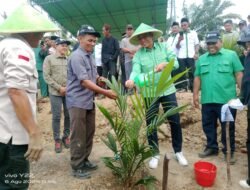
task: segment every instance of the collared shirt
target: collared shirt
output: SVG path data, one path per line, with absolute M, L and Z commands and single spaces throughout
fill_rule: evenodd
M 138 49 L 138 46 L 136 46 L 130 43 L 129 41 L 129 37 L 126 37 L 121 40 L 120 48 L 123 49 L 121 48 L 126 48 L 130 50 L 135 51 Z M 128 63 L 130 63 L 132 60 L 132 58 L 130 54 L 126 52 L 125 54 L 124 52 L 125 60 L 125 64 Z
M 95 64 L 93 55 L 88 53 L 80 47 L 72 53 L 69 59 L 68 64 L 67 90 L 66 96 L 67 108 L 69 109 L 73 107 L 81 108 L 83 109 L 90 110 L 94 108 L 94 97 L 95 93 L 91 90 L 82 86 L 80 81 L 86 80 L 90 80 L 94 83 L 96 83 L 97 70 Z
M 185 58 L 193 58 L 195 54 L 195 46 L 198 45 L 199 45 L 199 41 L 198 36 L 196 32 L 192 30 L 187 31 L 189 32 L 184 32 L 183 34 L 183 38 L 184 38 L 180 43 L 180 48 L 178 54 L 178 58 L 182 59 Z M 175 46 L 177 43 L 176 41 L 176 43 Z
M 17 145 L 23 145 L 29 143 L 29 137 L 27 132 L 17 117 L 15 112 L 14 107 L 8 94 L 8 89 L 12 88 L 21 89 L 25 91 L 29 100 L 31 106 L 32 112 L 34 119 L 36 116 L 36 104 L 37 82 L 38 74 L 37 74 L 35 58 L 33 50 L 23 38 L 17 35 L 12 35 L 14 36 L 9 38 L 3 39 L 0 43 L 0 142 L 6 144 L 12 139 L 12 144 Z
M 103 44 L 99 43 L 95 46 L 94 50 L 95 60 L 96 66 L 102 66 L 101 53 L 102 47 L 102 45 Z
M 243 71 L 243 67 L 241 64 L 237 54 L 233 51 L 222 48 L 217 54 L 213 55 L 207 53 L 201 56 L 198 60 L 196 65 L 195 76 L 199 77 L 201 81 L 201 104 L 212 103 L 218 103 L 223 104 L 227 103 L 230 99 L 236 98 L 236 81 L 235 74 L 238 72 Z
M 102 63 L 107 63 L 109 61 L 117 62 L 117 60 L 119 53 L 120 49 L 118 40 L 112 36 L 108 37 L 104 37 L 102 41 Z
M 61 94 L 59 92 L 60 88 L 62 87 L 66 87 L 67 79 L 67 59 L 65 56 L 61 56 L 57 53 L 50 55 L 45 58 L 43 66 L 43 72 L 44 78 L 49 87 L 49 93 L 56 96 L 61 96 Z
M 230 32 L 225 32 L 222 37 L 223 47 L 223 48 L 228 49 L 235 50 L 236 46 L 237 46 L 237 42 L 239 38 L 239 33 L 236 31 L 232 31 Z
M 135 55 L 132 61 L 133 65 L 132 74 L 131 72 L 130 79 L 134 81 L 136 80 L 134 79 L 140 75 L 148 76 L 147 75 L 148 73 L 153 71 L 156 66 L 163 62 L 168 62 L 172 59 L 176 60 L 175 61 L 174 66 L 175 69 L 179 67 L 178 61 L 177 61 L 175 53 L 171 50 L 172 49 L 165 44 L 167 43 L 161 43 L 155 42 L 153 48 L 151 49 L 143 48 L 143 47 L 138 50 Z M 172 84 L 165 92 L 163 95 L 164 96 L 177 92 L 176 91 L 174 84 Z M 156 84 L 159 80 L 162 72 L 157 72 L 159 73 L 155 73 L 155 82 Z M 170 76 L 168 80 L 170 80 L 172 76 Z M 152 86 L 155 88 L 156 90 L 156 86 Z
M 178 43 L 179 33 L 171 33 L 166 42 L 169 47 L 171 47 L 173 52 L 178 56 L 178 49 L 176 47 L 177 41 Z

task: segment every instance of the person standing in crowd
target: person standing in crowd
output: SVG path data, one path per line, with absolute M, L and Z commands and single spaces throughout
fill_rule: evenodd
M 237 55 L 234 51 L 229 50 L 222 48 L 222 43 L 220 33 L 215 31 L 207 33 L 206 40 L 208 52 L 201 56 L 198 61 L 196 65 L 194 84 L 193 101 L 195 107 L 199 109 L 199 90 L 201 90 L 202 118 L 202 124 L 203 130 L 206 136 L 207 140 L 206 148 L 203 152 L 199 153 L 199 157 L 202 158 L 218 154 L 217 131 L 217 119 L 219 119 L 221 124 L 222 130 L 222 134 L 221 139 L 223 146 L 224 146 L 222 150 L 226 159 L 226 122 L 221 122 L 221 109 L 223 105 L 227 103 L 232 99 L 236 98 L 236 82 L 239 88 L 241 87 L 242 74 L 243 68 Z M 236 109 L 230 109 L 234 119 L 234 121 L 230 123 L 230 136 L 231 158 L 230 163 L 233 164 L 235 163 L 234 151 L 235 151 L 235 127 Z
M 48 86 L 44 79 L 43 74 L 43 66 L 44 58 L 45 57 L 41 56 L 40 52 L 45 51 L 46 51 L 46 48 L 47 50 L 45 43 L 44 45 L 44 41 L 40 41 L 40 43 L 38 47 L 36 48 L 34 48 L 35 55 L 36 61 L 36 66 L 38 73 L 38 77 L 40 89 L 42 99 L 49 96 L 48 90 Z
M 39 55 L 43 61 L 44 61 L 44 60 L 49 54 L 49 50 L 51 47 L 51 40 L 50 38 L 52 37 L 48 36 L 46 36 L 43 38 L 44 46 L 42 46 L 40 50 Z
M 102 76 L 103 69 L 102 66 L 102 61 L 101 57 L 102 45 L 101 43 L 97 43 L 94 48 L 95 61 L 97 68 L 97 74 L 100 76 Z
M 49 87 L 50 101 L 51 105 L 52 117 L 52 122 L 53 136 L 55 143 L 55 153 L 62 153 L 62 142 L 65 148 L 69 148 L 70 142 L 69 143 L 70 126 L 70 122 L 68 110 L 66 106 L 66 102 L 65 95 L 66 91 L 67 73 L 67 57 L 66 57 L 68 50 L 68 46 L 71 42 L 63 39 L 58 38 L 55 40 L 56 48 L 56 52 L 46 57 L 44 61 L 44 78 L 47 83 Z M 63 138 L 60 137 L 60 130 L 61 110 L 63 104 L 64 116 L 64 125 Z
M 103 72 L 103 77 L 107 78 L 110 80 L 111 80 L 111 76 L 115 76 L 117 80 L 117 59 L 119 55 L 119 51 L 120 49 L 118 40 L 111 35 L 111 26 L 105 23 L 102 29 L 104 37 L 102 41 L 102 54 Z
M 197 33 L 189 28 L 189 20 L 186 18 L 182 18 L 181 21 L 181 25 L 182 31 L 179 32 L 179 35 L 176 47 L 178 50 L 178 55 L 179 69 L 174 72 L 173 74 L 175 75 L 182 72 L 187 69 L 190 69 L 188 73 L 188 82 L 186 81 L 187 79 L 186 75 L 182 76 L 177 82 L 176 88 L 179 90 L 183 90 L 187 91 L 187 86 L 193 93 L 193 84 L 194 76 L 195 64 L 195 60 L 197 60 L 199 55 L 199 41 Z
M 179 37 L 179 35 L 178 35 L 180 31 L 179 23 L 177 22 L 173 22 L 171 26 L 171 32 L 168 37 L 167 42 L 166 42 L 168 46 L 172 48 L 172 52 L 173 50 L 178 57 L 178 49 L 176 47 L 177 42 Z
M 36 63 L 33 48 L 37 47 L 39 41 L 42 37 L 43 33 L 47 31 L 57 31 L 58 29 L 53 23 L 27 4 L 21 4 L 0 26 L 0 34 L 8 34 L 8 37 L 4 38 L 0 43 L 0 129 L 0 190 L 11 190 L 18 189 L 27 190 L 29 185 L 29 178 L 30 172 L 29 161 L 36 161 L 40 158 L 42 150 L 42 145 L 41 134 L 37 125 L 36 118 L 36 104 L 37 82 L 38 74 L 36 68 Z M 34 25 L 34 23 L 39 23 L 39 25 Z M 18 19 L 20 22 L 16 22 Z
M 161 31 L 143 23 L 136 29 L 130 39 L 130 43 L 136 45 L 141 45 L 141 47 L 136 53 L 133 59 L 133 69 L 129 79 L 126 83 L 126 87 L 132 89 L 134 85 L 135 78 L 139 75 L 144 73 L 145 74 L 153 70 L 159 74 L 163 70 L 170 60 L 175 59 L 174 68 L 178 68 L 178 62 L 174 53 L 168 46 L 167 48 L 166 43 L 153 42 L 156 40 L 162 35 L 162 31 Z M 170 109 L 177 106 L 176 93 L 175 95 L 176 90 L 174 85 L 172 84 L 156 102 L 150 107 L 147 105 L 148 107 L 146 115 L 146 122 L 148 127 L 154 120 L 155 116 L 159 112 L 159 108 L 160 104 L 162 104 L 164 112 L 166 112 Z M 182 152 L 182 132 L 180 122 L 180 118 L 179 113 L 177 113 L 167 118 L 170 124 L 171 129 L 172 143 L 176 158 L 180 165 L 187 166 L 188 163 Z M 153 169 L 158 167 L 159 159 L 160 159 L 158 142 L 157 129 L 153 129 L 147 136 L 149 145 L 154 149 L 156 153 L 149 162 L 149 167 Z M 160 77 L 160 75 L 156 75 L 155 77 Z M 151 98 L 150 96 L 145 98 Z M 154 80 L 157 81 L 157 78 Z M 167 79 L 170 80 L 171 78 Z
M 120 51 L 119 55 L 119 59 L 118 59 L 120 67 L 121 75 L 121 83 L 123 90 L 124 94 L 125 93 L 127 92 L 127 88 L 125 86 L 126 79 L 125 64 L 125 53 L 122 51 Z M 122 35 L 122 39 L 126 37 L 126 33 L 125 31 Z
M 243 37 L 238 41 L 239 45 L 241 45 L 246 48 L 245 49 L 247 53 L 246 54 L 245 64 L 245 68 L 242 81 L 241 94 L 242 97 L 241 100 L 244 105 L 247 105 L 247 138 L 246 145 L 247 149 L 248 169 L 248 175 L 246 180 L 240 180 L 239 184 L 240 184 L 241 187 L 248 189 L 250 189 L 250 80 L 249 82 L 250 74 L 250 28 Z
M 95 61 L 97 68 L 97 72 L 98 76 L 102 76 L 103 69 L 101 55 L 102 45 L 101 43 L 97 43 L 94 48 L 94 53 Z M 100 99 L 104 98 L 105 97 L 101 94 L 97 94 L 97 98 Z M 105 83 L 100 83 L 98 84 L 99 86 L 104 88 L 105 87 Z
M 233 24 L 232 20 L 226 20 L 224 23 L 225 32 L 224 33 L 222 37 L 223 47 L 223 48 L 233 50 L 235 51 L 236 50 L 237 42 L 238 38 L 239 40 L 239 34 L 238 32 L 233 30 Z
M 239 26 L 240 34 L 239 32 L 239 37 L 238 41 L 242 41 L 242 39 L 246 36 L 247 30 L 247 22 L 245 20 L 241 20 L 238 25 Z M 242 64 L 244 67 L 245 56 L 244 51 L 245 51 L 243 47 L 241 46 L 239 47 L 240 53 L 239 57 Z
M 128 80 L 132 70 L 132 60 L 134 55 L 138 49 L 140 47 L 134 45 L 129 42 L 129 39 L 132 35 L 134 31 L 133 26 L 130 24 L 129 23 L 126 27 L 126 35 L 121 41 L 120 47 L 122 52 L 124 53 L 125 58 L 124 62 L 125 70 L 126 81 Z
M 248 25 L 247 26 L 250 31 L 250 15 L 248 15 L 247 19 L 248 21 Z
M 56 45 L 55 41 L 60 37 L 56 36 L 51 36 L 50 39 L 50 46 L 48 50 L 48 53 L 49 55 L 57 53 L 56 52 Z
M 89 161 L 89 156 L 92 150 L 94 133 L 95 133 L 95 106 L 94 101 L 95 93 L 102 94 L 112 99 L 116 99 L 116 94 L 111 90 L 103 89 L 95 84 L 104 78 L 98 76 L 94 59 L 93 55 L 92 55 L 96 41 L 100 37 L 100 33 L 96 32 L 92 26 L 86 25 L 82 25 L 79 31 L 78 35 L 79 43 L 79 47 L 71 55 L 68 62 L 68 67 L 67 88 L 66 95 L 67 107 L 69 110 L 71 130 L 70 143 L 70 155 L 71 159 L 72 175 L 83 179 L 91 177 L 89 171 L 97 169 L 97 165 Z

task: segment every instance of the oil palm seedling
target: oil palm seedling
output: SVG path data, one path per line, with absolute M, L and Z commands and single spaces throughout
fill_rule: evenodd
M 131 96 L 126 95 L 122 89 L 121 84 L 118 83 L 113 76 L 112 81 L 106 81 L 107 86 L 115 92 L 118 96 L 117 100 L 115 101 L 118 108 L 119 112 L 113 113 L 101 105 L 97 105 L 101 112 L 109 122 L 113 132 L 109 132 L 103 141 L 112 152 L 114 156 L 108 157 L 103 157 L 102 159 L 106 166 L 111 169 L 114 175 L 117 176 L 120 181 L 126 189 L 135 189 L 139 184 L 149 189 L 154 189 L 154 183 L 156 182 L 156 178 L 148 174 L 145 169 L 146 168 L 144 162 L 148 159 L 156 154 L 147 143 L 146 135 L 150 130 L 158 127 L 166 121 L 166 117 L 177 113 L 184 109 L 186 105 L 172 108 L 166 113 L 158 113 L 152 123 L 146 129 L 146 117 L 152 117 L 153 114 L 147 112 L 151 105 L 179 78 L 187 72 L 187 70 L 171 78 L 171 73 L 174 63 L 172 59 L 161 73 L 156 73 L 152 72 L 147 74 L 142 74 L 138 77 L 136 82 L 139 93 L 135 93 Z

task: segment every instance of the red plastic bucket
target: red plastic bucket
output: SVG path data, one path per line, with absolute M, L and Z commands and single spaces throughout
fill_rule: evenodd
M 216 176 L 217 167 L 213 164 L 209 162 L 201 161 L 199 161 L 194 164 L 194 168 L 196 181 L 200 186 L 205 187 L 211 187 L 214 183 Z

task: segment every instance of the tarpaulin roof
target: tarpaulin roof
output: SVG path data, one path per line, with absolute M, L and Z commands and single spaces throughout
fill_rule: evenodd
M 40 6 L 54 19 L 75 36 L 77 31 L 81 25 L 86 24 L 92 25 L 97 31 L 101 32 L 103 24 L 106 23 L 111 25 L 111 33 L 118 38 L 121 38 L 121 34 L 125 32 L 125 26 L 128 24 L 133 24 L 135 28 L 142 22 L 151 25 L 164 32 L 166 29 L 166 14 L 167 4 L 168 0 L 31 0 L 31 2 L 36 4 Z

